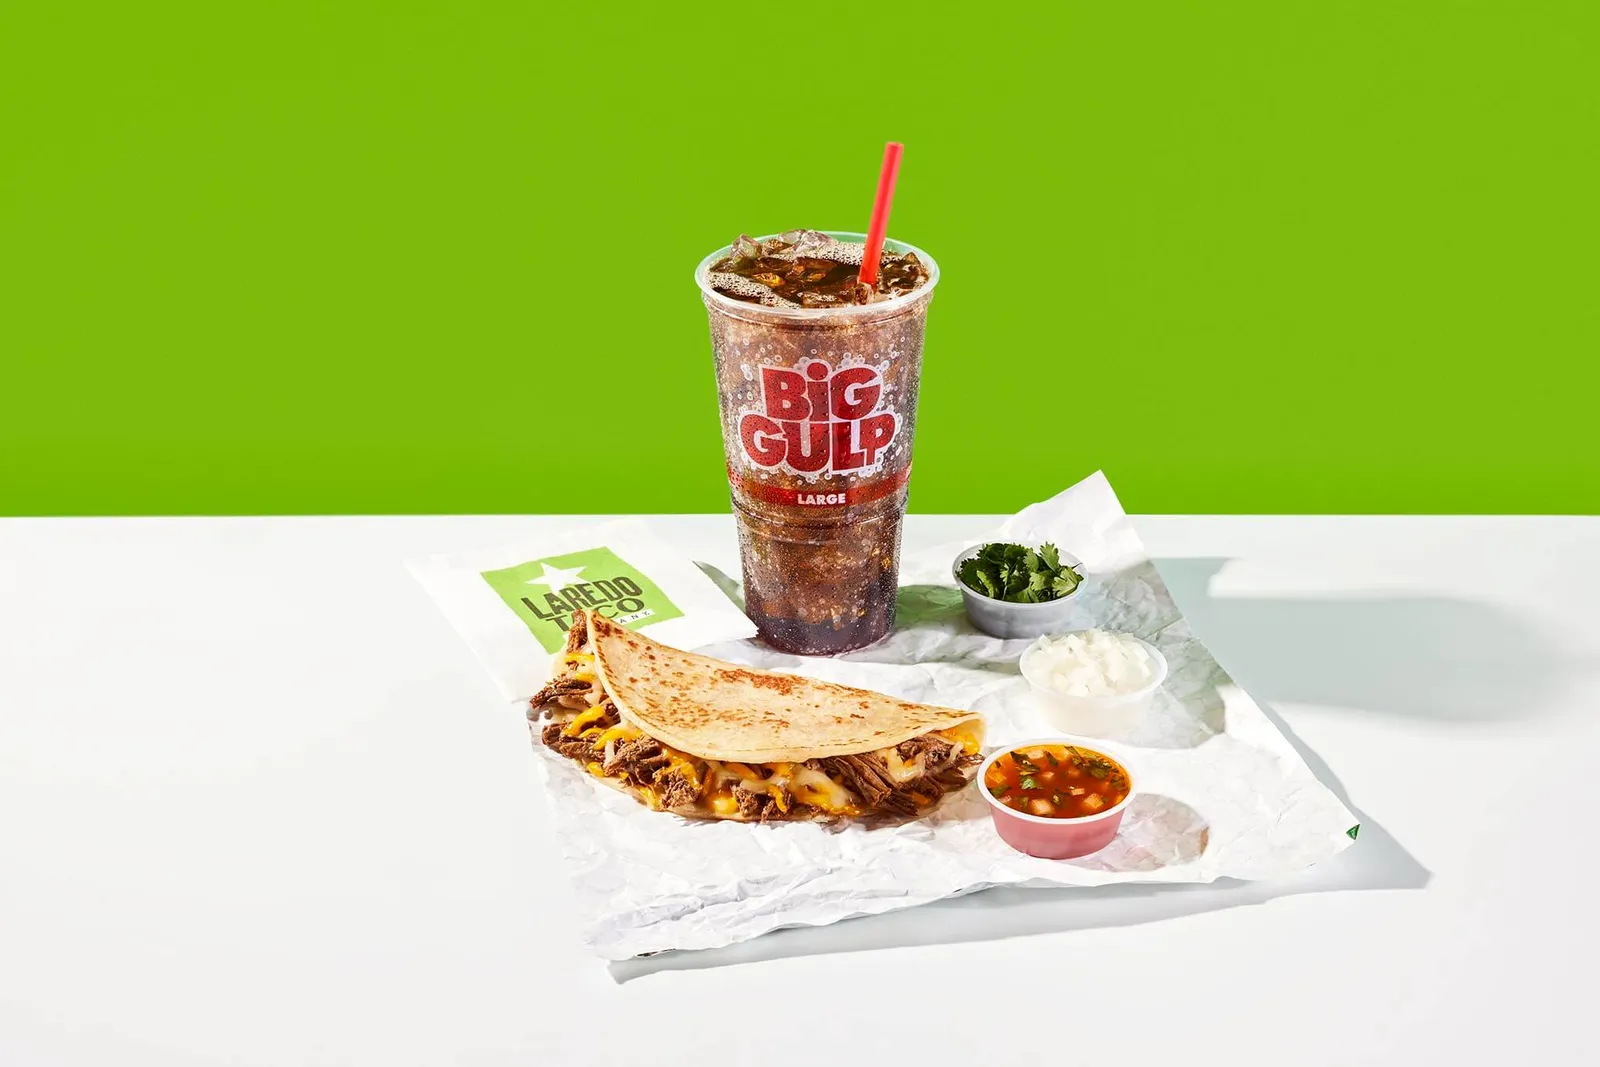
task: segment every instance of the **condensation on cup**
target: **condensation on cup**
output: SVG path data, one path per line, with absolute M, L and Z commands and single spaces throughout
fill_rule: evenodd
M 901 528 L 906 505 L 926 314 L 939 271 L 933 261 L 912 246 L 888 240 L 877 292 L 853 282 L 863 236 L 858 234 L 793 231 L 778 238 L 739 242 L 705 258 L 695 274 L 708 310 L 733 511 L 738 524 L 747 612 L 767 644 L 801 654 L 831 654 L 862 647 L 885 637 L 894 623 Z M 775 242 L 791 244 L 787 266 L 759 256 Z M 738 264 L 738 276 L 720 268 Z

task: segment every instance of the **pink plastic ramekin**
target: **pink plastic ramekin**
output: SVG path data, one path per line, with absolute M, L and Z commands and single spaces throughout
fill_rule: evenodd
M 1120 753 L 1098 741 L 1084 741 L 1069 737 L 1051 737 L 1023 741 L 1000 748 L 985 760 L 976 777 L 979 792 L 988 803 L 997 834 L 1011 847 L 1028 855 L 1048 859 L 1068 859 L 1089 855 L 1106 847 L 1117 834 L 1126 808 L 1137 794 L 1138 781 L 1134 767 Z M 1069 745 L 1100 753 L 1122 765 L 1129 775 L 1130 791 L 1124 799 L 1112 807 L 1093 815 L 1074 818 L 1049 818 L 1016 811 L 992 797 L 986 782 L 988 768 L 1000 757 L 1016 750 L 1042 745 Z

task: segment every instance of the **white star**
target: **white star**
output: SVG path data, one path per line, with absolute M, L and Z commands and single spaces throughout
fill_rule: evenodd
M 540 562 L 544 572 L 540 576 L 529 580 L 524 584 L 545 584 L 551 592 L 558 593 L 569 585 L 579 584 L 579 576 L 585 568 L 581 566 L 570 569 L 553 568 L 547 563 Z

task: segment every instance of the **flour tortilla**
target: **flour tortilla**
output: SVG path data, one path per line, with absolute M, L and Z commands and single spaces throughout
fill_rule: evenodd
M 598 678 L 623 718 L 662 743 L 699 758 L 744 763 L 770 763 L 857 754 L 892 746 L 932 731 L 972 723 L 981 736 L 982 718 L 970 712 L 902 701 L 883 694 L 781 673 L 750 668 L 665 646 L 615 624 L 596 613 L 587 613 L 588 632 Z

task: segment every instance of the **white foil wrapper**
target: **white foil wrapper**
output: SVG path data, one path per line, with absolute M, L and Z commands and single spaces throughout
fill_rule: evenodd
M 784 927 L 827 924 L 999 886 L 1090 886 L 1116 882 L 1207 882 L 1223 877 L 1258 879 L 1288 874 L 1329 858 L 1351 844 L 1356 818 L 1315 777 L 1281 733 L 1194 638 L 1104 476 L 1097 474 L 1048 501 L 1030 506 L 985 539 L 1054 544 L 1082 560 L 1086 579 L 1069 629 L 1103 628 L 1133 633 L 1155 644 L 1169 661 L 1169 676 L 1141 727 L 1113 744 L 1130 759 L 1138 792 L 1112 845 L 1076 861 L 1044 861 L 1015 852 L 995 835 L 986 802 L 969 787 L 926 818 L 893 828 L 692 821 L 656 812 L 593 779 L 578 765 L 534 743 L 550 799 L 551 818 L 576 887 L 583 940 L 607 960 L 670 950 L 715 948 Z M 1059 733 L 1037 712 L 1016 660 L 1030 641 L 989 638 L 969 625 L 949 567 L 962 545 L 954 544 L 903 559 L 898 626 L 888 640 L 835 659 L 798 658 L 743 640 L 699 649 L 717 657 L 885 692 L 904 699 L 978 711 L 987 716 L 988 751 L 1014 741 Z

